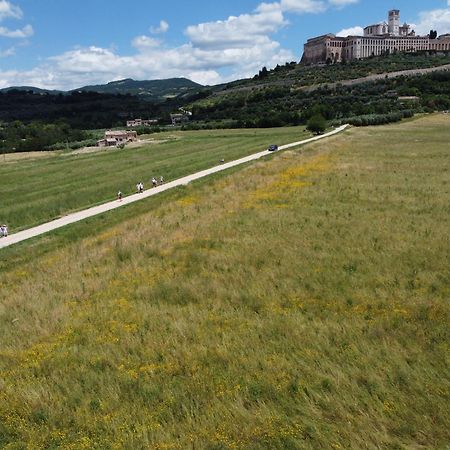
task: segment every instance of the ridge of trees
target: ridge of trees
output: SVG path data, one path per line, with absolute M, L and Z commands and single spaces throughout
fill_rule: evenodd
M 325 86 L 310 92 L 285 86 L 267 87 L 252 91 L 242 91 L 216 98 L 210 103 L 200 102 L 192 106 L 193 118 L 206 124 L 226 122 L 228 127 L 273 127 L 291 125 L 306 124 L 311 117 L 319 113 L 328 121 L 338 123 L 358 117 L 366 117 L 361 122 L 355 121 L 355 124 L 366 124 L 367 117 L 378 118 L 371 121 L 383 123 L 390 120 L 397 120 L 399 113 L 408 115 L 412 113 L 427 112 L 450 109 L 450 72 L 436 72 L 431 74 L 412 77 L 403 77 L 380 80 L 353 86 L 339 86 L 332 88 Z M 411 97 L 404 100 L 400 97 Z

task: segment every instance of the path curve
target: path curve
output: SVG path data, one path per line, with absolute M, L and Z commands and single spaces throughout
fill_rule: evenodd
M 8 247 L 21 242 L 94 216 L 102 214 L 153 196 L 178 186 L 186 185 L 191 182 L 245 163 L 256 160 L 274 153 L 266 150 L 261 152 L 210 168 L 178 179 L 148 190 L 141 194 L 136 194 L 126 197 L 121 201 L 116 200 L 78 212 L 73 213 L 63 217 L 35 227 L 10 235 L 5 238 L 0 238 L 0 249 Z M 338 134 L 346 129 L 349 125 L 344 125 L 328 133 L 301 141 L 285 145 L 279 147 L 279 150 L 284 150 L 316 141 Z

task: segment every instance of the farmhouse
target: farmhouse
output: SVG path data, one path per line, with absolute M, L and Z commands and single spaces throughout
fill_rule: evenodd
M 450 51 L 450 35 L 443 35 L 433 40 L 428 36 L 417 36 L 409 24 L 400 24 L 400 10 L 391 10 L 389 13 L 388 22 L 383 22 L 365 27 L 363 36 L 355 36 L 339 37 L 333 34 L 328 34 L 309 39 L 304 47 L 302 62 L 307 64 L 334 63 L 377 56 L 385 54 L 403 52 L 432 51 Z
M 104 139 L 98 141 L 96 146 L 103 147 L 108 147 L 117 146 L 121 144 L 125 144 L 131 142 L 137 141 L 137 131 L 112 131 L 110 130 L 105 132 Z
M 144 126 L 150 126 L 158 124 L 158 120 L 156 119 L 150 119 L 146 120 L 140 119 L 135 119 L 133 120 L 128 120 L 127 123 L 127 128 L 132 128 Z

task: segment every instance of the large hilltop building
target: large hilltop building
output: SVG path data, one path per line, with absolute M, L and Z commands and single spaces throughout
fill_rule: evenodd
M 433 40 L 428 36 L 417 36 L 408 24 L 400 24 L 400 10 L 391 10 L 389 13 L 388 22 L 383 22 L 365 27 L 363 36 L 356 36 L 338 37 L 332 33 L 313 38 L 308 40 L 304 47 L 302 62 L 308 64 L 331 63 L 341 62 L 345 60 L 363 59 L 368 57 L 400 52 L 435 51 L 450 51 L 450 35 L 443 35 Z

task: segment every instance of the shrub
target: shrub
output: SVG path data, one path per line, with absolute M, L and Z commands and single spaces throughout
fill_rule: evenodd
M 312 132 L 316 134 L 319 134 L 324 132 L 327 126 L 327 123 L 324 117 L 320 114 L 316 114 L 310 118 L 307 123 L 307 129 Z

